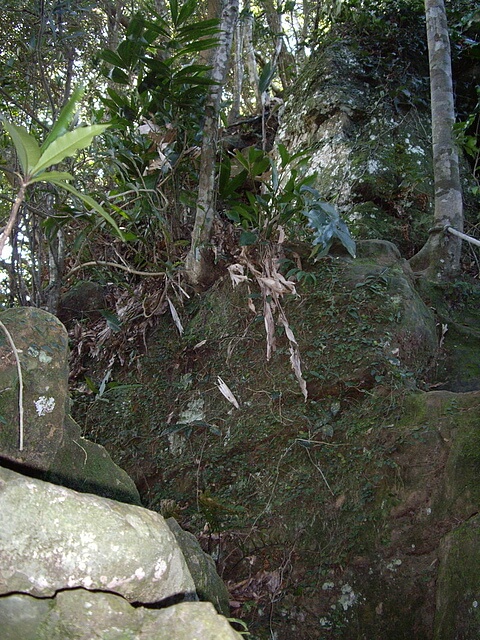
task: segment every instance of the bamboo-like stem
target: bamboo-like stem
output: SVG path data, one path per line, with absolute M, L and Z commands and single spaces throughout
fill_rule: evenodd
M 0 236 L 0 256 L 2 255 L 5 244 L 9 237 L 12 231 L 14 226 L 21 206 L 25 198 L 26 189 L 28 185 L 28 183 L 22 181 L 19 191 L 16 197 L 6 226 Z
M 165 276 L 165 271 L 159 272 L 151 272 L 139 271 L 127 266 L 118 263 L 105 261 L 91 261 L 74 267 L 70 270 L 66 276 L 67 279 L 73 275 L 76 272 L 84 268 L 92 266 L 107 266 L 120 269 L 132 274 L 136 275 L 154 277 L 158 277 Z

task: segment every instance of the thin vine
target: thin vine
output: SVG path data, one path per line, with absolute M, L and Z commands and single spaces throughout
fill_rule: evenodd
M 17 367 L 19 382 L 19 397 L 18 401 L 19 415 L 19 450 L 23 452 L 24 436 L 24 422 L 23 399 L 23 379 L 19 355 L 17 348 L 10 333 L 4 324 L 0 320 L 0 327 L 4 332 L 10 345 L 15 357 Z

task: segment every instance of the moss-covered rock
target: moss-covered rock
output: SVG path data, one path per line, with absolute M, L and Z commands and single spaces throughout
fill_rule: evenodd
M 11 595 L 0 599 L 0 620 L 3 640 L 90 640 L 97 637 L 106 640 L 189 640 L 196 638 L 203 640 L 241 640 L 242 636 L 234 631 L 226 619 L 218 615 L 210 603 L 191 602 L 178 604 L 157 611 L 141 607 L 134 607 L 121 597 L 112 593 L 100 592 L 94 593 L 81 589 L 61 591 L 55 598 L 39 600 L 24 594 Z
M 134 504 L 140 504 L 140 497 L 133 482 L 122 469 L 117 466 L 103 447 L 81 438 L 80 429 L 70 416 L 70 400 L 68 390 L 68 340 L 65 328 L 55 317 L 44 311 L 31 307 L 8 310 L 0 314 L 0 318 L 7 329 L 15 346 L 15 351 L 4 331 L 0 331 L 0 417 L 2 424 L 0 431 L 0 455 L 5 463 L 41 478 L 81 491 L 88 492 Z M 19 406 L 21 401 L 23 408 L 23 448 L 20 449 L 19 435 L 20 429 Z M 18 368 L 15 355 L 16 349 L 22 373 L 23 388 L 20 392 Z
M 2 526 L 0 530 L 0 591 L 2 595 L 15 592 L 41 597 L 50 597 L 60 590 L 81 587 L 92 590 L 111 591 L 123 596 L 131 602 L 156 603 L 176 596 L 181 600 L 197 600 L 194 584 L 183 555 L 170 529 L 160 515 L 137 506 L 121 503 L 90 494 L 79 493 L 50 483 L 24 476 L 0 467 L 0 504 L 2 516 Z
M 442 542 L 439 552 L 439 559 L 440 563 L 437 584 L 437 612 L 435 620 L 434 640 L 450 640 L 455 637 L 464 640 L 477 640 L 480 634 L 480 517 L 476 515 L 448 534 Z
M 312 151 L 307 171 L 317 173 L 316 187 L 328 199 L 333 198 L 359 238 L 389 238 L 405 251 L 423 245 L 432 214 L 433 188 L 430 142 L 425 133 L 430 127 L 428 83 L 417 50 L 411 48 L 412 59 L 399 64 L 396 49 L 394 54 L 388 45 L 385 50 L 379 37 L 376 52 L 362 49 L 356 37 L 343 35 L 337 38 L 326 39 L 310 59 L 289 98 L 277 137 L 292 153 L 307 149 Z M 413 33 L 422 29 L 422 25 L 413 18 L 410 28 Z M 406 47 L 402 52 L 408 59 L 409 53 Z M 405 65 L 411 69 L 409 74 L 404 73 Z
M 64 424 L 64 438 L 47 472 L 41 476 L 44 480 L 86 493 L 90 493 L 127 503 L 141 505 L 140 497 L 134 482 L 123 469 L 114 463 L 110 455 L 105 448 L 82 437 L 80 428 L 70 416 L 66 416 Z
M 266 361 L 264 320 L 259 296 L 252 285 L 234 288 L 224 279 L 183 309 L 184 336 L 176 336 L 167 317 L 162 317 L 149 341 L 148 350 L 117 399 L 112 390 L 109 405 L 96 401 L 82 420 L 141 482 L 142 493 L 150 508 L 173 513 L 182 526 L 195 533 L 215 560 L 229 586 L 235 617 L 245 617 L 255 638 L 270 639 L 272 628 L 279 640 L 358 637 L 433 640 L 439 547 L 444 537 L 479 508 L 474 452 L 468 447 L 480 415 L 480 400 L 477 392 L 459 394 L 444 390 L 428 391 L 435 381 L 441 338 L 438 317 L 418 293 L 414 276 L 394 245 L 380 241 L 360 241 L 357 260 L 339 254 L 312 264 L 302 255 L 301 283 L 297 287 L 299 295 L 283 300 L 287 320 L 298 342 L 309 395 L 306 402 L 291 369 L 287 339 L 281 325 L 276 330 L 277 351 Z M 220 376 L 238 401 L 238 409 L 220 392 Z M 128 391 L 129 381 L 140 378 L 143 386 Z
M 0 330 L 0 414 L 3 423 L 0 432 L 0 452 L 5 458 L 39 470 L 45 470 L 49 468 L 63 440 L 64 418 L 69 409 L 68 374 L 68 338 L 64 326 L 52 315 L 39 309 L 31 307 L 5 310 L 0 315 L 0 319 L 10 333 L 20 363 L 24 390 L 20 390 L 18 369 L 15 353 L 4 331 Z M 23 409 L 23 425 L 20 417 L 20 404 Z
M 197 594 L 201 601 L 207 601 L 212 603 L 219 614 L 229 616 L 230 612 L 228 592 L 225 585 L 217 573 L 213 559 L 203 551 L 194 535 L 188 532 L 183 530 L 175 519 L 172 517 L 166 520 L 166 523 L 174 535 L 180 548 L 186 560 L 187 566 L 194 581 Z

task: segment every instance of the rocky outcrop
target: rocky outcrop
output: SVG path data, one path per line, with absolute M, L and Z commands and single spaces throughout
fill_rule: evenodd
M 452 637 L 470 639 L 478 638 L 480 626 L 480 575 L 478 569 L 480 565 L 480 518 L 477 514 L 446 536 L 442 542 L 439 555 L 440 567 L 437 584 L 435 640 L 451 640 Z
M 222 640 L 239 638 L 224 618 L 216 614 L 212 603 L 198 603 L 195 583 L 171 528 L 181 537 L 178 525 L 167 525 L 161 515 L 142 508 L 71 490 L 0 468 L 0 510 L 2 514 L 2 526 L 0 530 L 0 603 L 0 626 L 3 638 L 21 640 L 49 638 L 89 639 L 95 637 L 179 640 L 196 637 Z M 204 600 L 210 596 L 214 568 L 204 559 L 197 543 L 187 538 L 184 547 L 189 553 L 189 564 L 202 567 L 200 585 Z M 218 608 L 225 608 L 224 593 L 217 583 L 215 600 Z M 153 611 L 140 605 L 153 605 L 161 610 Z
M 94 590 L 113 591 L 133 602 L 153 603 L 177 596 L 196 599 L 195 587 L 175 538 L 161 516 L 151 511 L 87 494 L 83 494 L 55 485 L 23 476 L 6 469 L 0 469 L 2 527 L 0 534 L 0 593 L 21 592 L 40 597 L 52 596 L 61 589 L 82 587 Z
M 21 392 L 15 354 L 4 331 L 0 331 L 0 411 L 3 421 L 0 437 L 0 454 L 6 458 L 41 471 L 48 471 L 62 443 L 64 432 L 64 419 L 69 407 L 68 380 L 68 337 L 64 327 L 54 316 L 36 308 L 8 309 L 0 314 L 0 319 L 13 339 L 22 370 L 23 388 Z M 19 406 L 23 404 L 23 425 L 21 425 Z
M 70 402 L 68 390 L 68 337 L 64 326 L 52 315 L 42 310 L 31 307 L 6 310 L 0 314 L 0 319 L 10 334 L 16 349 L 15 353 L 4 331 L 0 330 L 0 413 L 3 422 L 0 432 L 0 458 L 5 466 L 13 466 L 43 479 L 55 482 L 80 491 L 88 491 L 111 498 L 140 505 L 140 497 L 133 482 L 126 473 L 115 464 L 104 448 L 81 437 L 79 427 L 69 415 Z M 22 373 L 23 388 L 20 392 L 17 355 Z M 23 406 L 23 421 L 20 420 L 19 405 Z
M 422 247 L 433 213 L 433 185 L 430 140 L 425 134 L 430 128 L 429 96 L 425 61 L 417 50 L 405 48 L 402 53 L 408 58 L 401 63 L 391 47 L 381 50 L 383 44 L 378 42 L 378 50 L 369 55 L 354 35 L 341 34 L 339 38 L 328 39 L 310 59 L 289 98 L 277 137 L 291 152 L 311 150 L 307 171 L 317 174 L 316 186 L 324 198 L 334 201 L 357 238 L 387 238 L 395 242 L 403 252 L 415 244 Z M 419 23 L 418 30 L 419 35 L 423 26 Z

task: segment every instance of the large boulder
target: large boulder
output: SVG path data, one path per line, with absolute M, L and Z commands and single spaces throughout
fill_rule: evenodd
M 349 281 L 354 287 L 373 286 L 384 280 L 389 292 L 395 323 L 391 332 L 390 351 L 403 364 L 417 370 L 425 370 L 433 361 L 438 352 L 439 338 L 437 334 L 436 318 L 431 308 L 426 305 L 417 291 L 414 275 L 407 261 L 402 258 L 396 244 L 383 240 L 364 240 L 357 243 L 357 259 L 351 262 L 347 271 Z
M 140 505 L 140 497 L 133 481 L 115 464 L 104 448 L 81 437 L 79 427 L 69 415 L 70 403 L 68 389 L 68 337 L 64 326 L 52 315 L 40 309 L 30 307 L 5 310 L 0 315 L 0 319 L 10 336 L 0 329 L 0 416 L 2 423 L 0 434 L 0 458 L 5 466 L 12 466 L 44 479 L 81 491 L 87 491 L 115 499 Z M 21 368 L 23 387 L 20 392 L 18 364 Z M 19 405 L 23 405 L 23 425 L 19 413 Z
M 288 98 L 277 136 L 292 154 L 305 149 L 310 149 L 308 171 L 317 173 L 316 186 L 324 198 L 333 200 L 358 237 L 369 238 L 387 237 L 395 242 L 404 252 L 414 244 L 421 247 L 426 238 L 433 213 L 433 186 L 430 141 L 425 132 L 431 128 L 427 77 L 426 58 L 418 55 L 418 50 L 405 47 L 401 53 L 408 59 L 400 62 L 397 48 L 382 48 L 382 42 L 377 43 L 378 49 L 370 55 L 358 44 L 358 36 L 342 33 L 325 41 L 310 58 Z M 421 21 L 410 30 L 417 31 L 416 41 L 423 42 Z
M 190 602 L 177 604 L 161 610 L 153 610 L 140 607 L 133 607 L 125 600 L 119 596 L 111 593 L 91 592 L 81 589 L 62 591 L 51 599 L 37 599 L 24 594 L 16 594 L 0 599 L 0 627 L 2 631 L 2 640 L 82 640 L 97 638 L 112 640 L 204 640 L 240 640 L 241 636 L 232 629 L 226 619 L 218 615 L 210 603 Z
M 0 412 L 3 422 L 0 432 L 0 455 L 10 460 L 41 470 L 48 470 L 63 440 L 64 419 L 69 406 L 68 381 L 68 338 L 65 328 L 54 316 L 36 308 L 24 308 L 8 309 L 0 314 L 0 319 L 10 335 L 8 339 L 4 330 L 0 330 Z M 17 357 L 21 368 L 24 390 L 20 389 Z M 23 405 L 23 425 L 20 414 L 20 405 Z M 14 351 L 10 341 L 16 346 Z
M 50 597 L 61 589 L 82 587 L 93 590 L 114 591 L 132 602 L 157 603 L 173 597 L 196 599 L 195 585 L 174 537 L 161 515 L 136 506 L 120 503 L 93 495 L 79 493 L 66 488 L 23 476 L 7 469 L 0 468 L 0 511 L 2 515 L 2 526 L 0 530 L 0 594 L 21 592 L 40 597 Z

